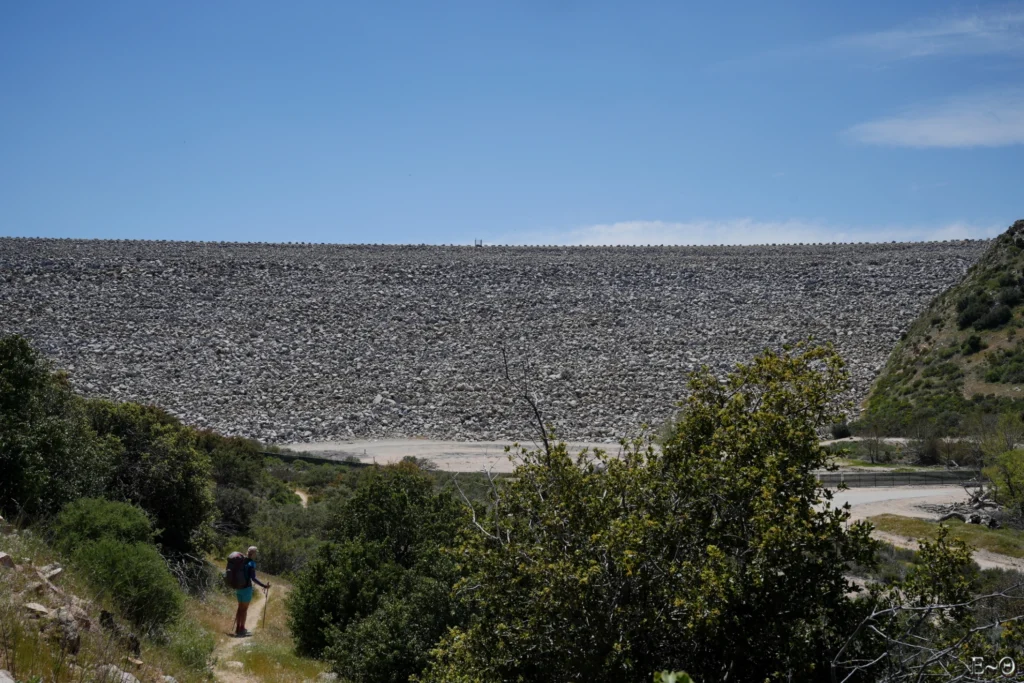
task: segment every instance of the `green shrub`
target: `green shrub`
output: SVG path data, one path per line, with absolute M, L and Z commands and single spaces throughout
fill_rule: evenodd
M 247 548 L 254 545 L 257 545 L 256 540 L 248 536 L 222 536 L 217 539 L 214 552 L 218 558 L 226 559 L 229 554 L 236 551 L 240 552 L 244 554 Z M 262 570 L 264 564 L 261 556 L 259 564 Z
M 957 321 L 959 329 L 965 329 L 987 314 L 991 310 L 993 303 L 991 297 L 986 293 L 981 292 L 967 295 L 958 300 L 957 307 L 959 314 Z
M 940 461 L 942 441 L 938 437 L 932 436 L 928 436 L 915 444 L 913 449 L 917 464 L 928 466 L 937 465 Z
M 1009 514 L 1020 520 L 1024 520 L 1024 450 L 1016 449 L 1001 454 L 996 457 L 994 463 L 984 469 L 985 476 L 989 478 L 995 487 L 996 499 L 1001 505 L 1005 506 Z
M 285 523 L 272 524 L 253 528 L 254 543 L 260 548 L 260 567 L 271 574 L 288 576 L 303 569 L 321 544 L 317 539 L 308 535 L 302 535 L 296 528 Z
M 146 543 L 126 543 L 108 538 L 82 544 L 74 553 L 72 561 L 95 589 L 114 603 L 126 618 L 139 627 L 150 629 L 170 624 L 180 615 L 183 605 L 183 596 L 176 582 L 156 548 Z
M 55 513 L 66 503 L 78 498 L 101 495 L 109 479 L 116 444 L 109 440 L 99 438 L 89 424 L 80 399 L 74 395 L 64 376 L 53 372 L 51 366 L 35 352 L 23 337 L 13 335 L 0 338 L 0 487 L 0 511 L 9 517 L 23 511 L 31 515 Z
M 833 424 L 830 429 L 831 434 L 833 439 L 844 439 L 853 436 L 849 426 L 845 421 Z
M 1012 317 L 1012 311 L 1007 305 L 998 305 L 973 322 L 974 328 L 978 330 L 993 329 L 1000 327 L 1010 321 Z
M 434 471 L 438 469 L 438 466 L 436 462 L 428 458 L 423 458 L 411 455 L 407 455 L 402 458 L 400 462 L 413 465 L 423 471 Z
M 329 645 L 324 653 L 324 658 L 331 662 L 334 670 L 342 680 L 363 683 L 403 683 L 422 670 L 427 663 L 429 653 L 454 620 L 450 587 L 445 582 L 417 577 L 405 587 L 400 596 L 392 593 L 384 597 L 377 609 L 362 619 L 353 621 L 344 630 L 334 627 L 328 633 Z
M 926 378 L 958 378 L 962 376 L 962 369 L 957 365 L 950 362 L 939 362 L 928 365 L 922 372 L 922 376 Z
M 267 476 L 263 479 L 258 490 L 259 496 L 268 502 L 280 505 L 292 505 L 297 507 L 301 505 L 301 499 L 295 494 L 294 489 L 282 481 Z
M 642 441 L 619 455 L 572 455 L 564 444 L 524 455 L 489 514 L 467 530 L 455 556 L 466 572 L 457 592 L 473 609 L 467 624 L 447 631 L 423 676 L 423 681 L 534 680 L 649 681 L 655 669 L 683 667 L 700 681 L 828 680 L 831 658 L 872 605 L 850 599 L 845 575 L 851 562 L 872 563 L 876 546 L 867 523 L 848 524 L 848 511 L 816 508 L 823 493 L 814 474 L 828 462 L 816 431 L 836 418 L 828 407 L 846 384 L 841 360 L 830 348 L 799 348 L 779 355 L 768 350 L 721 381 L 708 370 L 693 376 L 673 436 L 660 448 L 646 448 Z
M 1007 287 L 1000 290 L 998 298 L 999 303 L 1006 306 L 1013 307 L 1020 303 L 1024 298 L 1019 287 L 1014 286 L 1012 287 Z
M 215 640 L 212 634 L 204 629 L 201 625 L 192 620 L 182 616 L 168 628 L 168 647 L 177 661 L 184 666 L 198 672 L 205 671 L 215 647 Z
M 259 500 L 247 489 L 228 486 L 218 486 L 215 495 L 215 499 L 219 514 L 217 525 L 219 531 L 234 534 L 245 534 L 249 532 L 252 520 L 259 508 Z
M 981 338 L 977 335 L 970 335 L 963 345 L 963 355 L 971 355 L 980 351 L 984 346 Z
M 320 657 L 331 643 L 328 633 L 352 630 L 363 634 L 385 628 L 400 630 L 401 623 L 409 628 L 395 639 L 422 644 L 415 634 L 424 625 L 417 619 L 398 618 L 416 612 L 416 605 L 392 604 L 387 614 L 378 615 L 377 622 L 360 627 L 359 623 L 380 608 L 386 601 L 411 601 L 424 581 L 436 581 L 450 591 L 458 575 L 454 562 L 442 549 L 453 546 L 456 536 L 467 520 L 467 510 L 446 491 L 435 491 L 433 480 L 412 463 L 401 463 L 361 475 L 356 491 L 336 508 L 327 533 L 332 541 L 321 547 L 296 580 L 289 606 L 290 624 L 299 652 Z M 380 662 L 354 663 L 359 654 L 335 647 L 334 655 L 347 657 L 345 666 L 354 670 L 375 669 Z M 416 645 L 417 653 L 402 661 L 422 661 L 428 650 Z M 456 617 L 448 610 L 445 624 L 454 625 Z
M 324 464 L 320 465 L 312 465 L 305 470 L 296 481 L 306 490 L 317 490 L 338 482 L 339 477 L 343 476 L 344 471 L 340 466 L 331 464 L 332 465 Z
M 73 554 L 75 550 L 88 542 L 104 539 L 111 539 L 125 543 L 151 543 L 153 539 L 153 531 L 151 523 L 142 510 L 131 504 L 100 499 L 82 499 L 65 505 L 50 527 L 56 548 L 67 555 Z
M 433 480 L 414 464 L 408 462 L 371 470 L 362 477 L 355 492 L 345 503 L 334 523 L 333 537 L 337 540 L 364 539 L 385 544 L 390 557 L 403 566 L 409 567 L 416 562 L 421 549 L 429 549 L 454 538 L 465 518 L 466 510 L 448 491 L 435 492 Z
M 321 656 L 328 643 L 328 632 L 332 627 L 344 629 L 355 619 L 373 612 L 377 608 L 381 597 L 399 582 L 404 569 L 394 563 L 388 561 L 379 544 L 352 541 L 343 545 L 329 543 L 322 546 L 296 581 L 288 603 L 289 625 L 299 653 L 308 656 Z
M 252 522 L 248 537 L 260 550 L 260 567 L 271 574 L 291 575 L 303 569 L 313 556 L 327 534 L 332 508 L 336 508 L 340 502 L 332 499 L 330 503 L 315 503 L 306 508 L 299 505 L 264 503 Z M 238 543 L 232 550 L 245 547 Z
M 201 430 L 196 433 L 196 447 L 207 455 L 211 464 L 211 473 L 218 486 L 230 486 L 255 490 L 263 477 L 263 458 L 259 442 L 239 437 L 226 437 L 209 430 Z
M 958 316 L 957 321 L 958 327 L 962 330 L 971 326 L 976 321 L 988 313 L 989 307 L 979 304 L 971 307 L 965 310 Z
M 193 552 L 209 547 L 212 537 L 212 521 L 217 517 L 212 487 L 210 462 L 207 454 L 196 447 L 195 431 L 182 426 L 178 420 L 159 408 L 128 403 L 120 404 L 97 400 L 88 402 L 89 417 L 98 434 L 116 437 L 123 445 L 116 461 L 108 497 L 129 501 L 138 505 L 149 513 L 158 531 L 157 541 L 170 551 Z
M 987 360 L 988 368 L 985 375 L 985 380 L 994 383 L 1004 383 L 1015 384 L 1024 383 L 1024 344 L 1018 343 L 1011 349 L 998 349 L 989 354 Z

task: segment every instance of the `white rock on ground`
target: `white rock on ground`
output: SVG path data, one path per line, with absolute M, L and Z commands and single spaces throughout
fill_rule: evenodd
M 849 365 L 853 399 L 862 398 L 901 333 L 934 296 L 957 281 L 989 244 L 984 241 L 903 244 L 728 247 L 484 247 L 284 245 L 0 238 L 0 333 L 21 332 L 70 374 L 74 386 L 87 395 L 156 403 L 193 425 L 279 442 L 418 436 L 440 439 L 502 440 L 531 434 L 525 406 L 511 401 L 502 380 L 500 345 L 504 342 L 517 375 L 528 362 L 530 381 L 559 436 L 576 441 L 633 434 L 641 423 L 657 424 L 671 414 L 684 389 L 685 372 L 704 364 L 719 374 L 763 349 L 808 336 L 835 343 Z
M 96 676 L 95 680 L 99 683 L 140 683 L 139 679 L 133 675 L 120 669 L 116 665 L 109 664 L 95 668 Z
M 33 602 L 28 602 L 23 604 L 23 608 L 32 616 L 41 617 L 49 616 L 51 610 L 47 607 L 39 603 Z

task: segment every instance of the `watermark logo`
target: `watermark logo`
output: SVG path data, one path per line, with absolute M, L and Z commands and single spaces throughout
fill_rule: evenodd
M 1009 657 L 1003 657 L 996 665 L 986 664 L 983 657 L 971 657 L 971 672 L 973 675 L 1000 674 L 1004 677 L 1009 677 L 1014 675 L 1016 671 L 1016 665 L 1014 660 Z

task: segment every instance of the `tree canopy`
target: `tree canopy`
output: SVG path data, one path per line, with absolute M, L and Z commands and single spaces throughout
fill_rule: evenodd
M 99 438 L 91 426 L 82 400 L 73 393 L 65 377 L 57 372 L 20 335 L 0 336 L 0 472 L 0 510 L 9 515 L 23 512 L 32 515 L 54 514 L 68 500 L 101 494 L 107 482 L 117 446 L 109 440 Z
M 831 494 L 819 485 L 813 472 L 828 465 L 816 431 L 836 420 L 832 401 L 847 381 L 842 362 L 831 347 L 799 346 L 781 353 L 766 351 L 719 382 L 707 369 L 694 375 L 676 423 L 660 449 L 639 441 L 627 445 L 620 458 L 596 451 L 571 455 L 563 443 L 545 451 L 521 452 L 522 462 L 489 513 L 465 532 L 455 554 L 465 575 L 455 590 L 470 605 L 471 621 L 446 635 L 425 681 L 579 680 L 596 681 L 647 681 L 657 669 L 683 669 L 699 680 L 827 680 L 830 657 L 862 608 L 847 596 L 855 589 L 843 575 L 849 562 L 872 563 L 876 546 L 865 523 L 847 525 L 848 513 L 829 504 Z
M 457 577 L 455 560 L 443 551 L 454 544 L 458 532 L 466 523 L 465 507 L 447 492 L 435 492 L 432 481 L 414 463 L 402 463 L 367 473 L 349 499 L 340 508 L 330 526 L 330 538 L 297 579 L 289 606 L 291 628 L 300 652 L 328 659 L 344 680 L 401 682 L 424 669 L 430 650 L 449 627 L 462 622 L 465 614 L 450 592 Z

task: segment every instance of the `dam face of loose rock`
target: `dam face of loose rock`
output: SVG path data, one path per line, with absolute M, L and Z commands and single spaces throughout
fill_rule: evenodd
M 488 247 L 289 245 L 0 238 L 0 333 L 21 332 L 70 374 L 73 385 L 85 395 L 158 404 L 193 425 L 275 441 L 413 436 L 465 439 L 523 438 L 532 434 L 526 412 L 505 383 L 501 347 L 506 347 L 513 378 L 526 380 L 561 438 L 596 439 L 636 433 L 641 423 L 656 424 L 670 415 L 684 391 L 687 371 L 704 364 L 721 373 L 765 348 L 809 336 L 834 342 L 849 364 L 852 400 L 861 399 L 903 330 L 936 294 L 955 283 L 988 246 L 986 241 L 898 244 L 717 247 Z

